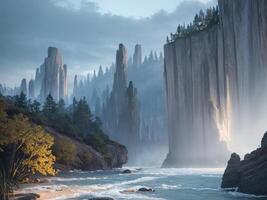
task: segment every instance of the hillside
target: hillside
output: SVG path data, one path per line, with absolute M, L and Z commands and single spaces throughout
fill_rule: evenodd
M 100 127 L 97 123 L 101 123 L 97 119 L 93 119 L 93 116 L 88 117 L 88 127 L 79 127 L 79 124 L 75 123 L 71 116 L 74 113 L 67 108 L 60 111 L 60 104 L 55 104 L 56 111 L 52 114 L 46 113 L 47 111 L 44 104 L 42 111 L 40 104 L 38 110 L 37 108 L 33 109 L 36 102 L 31 103 L 29 102 L 23 106 L 23 95 L 20 95 L 15 98 L 11 97 L 1 97 L 1 101 L 3 101 L 5 105 L 8 118 L 21 114 L 27 117 L 32 124 L 40 126 L 49 134 L 54 138 L 54 144 L 52 147 L 52 151 L 56 158 L 55 167 L 56 169 L 67 170 L 73 169 L 90 170 L 102 170 L 123 167 L 121 166 L 127 162 L 127 151 L 126 147 L 116 142 L 109 139 L 102 131 Z M 75 117 L 86 124 L 86 123 L 79 115 L 78 110 Z M 82 100 L 76 104 L 81 105 Z M 89 129 L 85 131 L 81 128 Z

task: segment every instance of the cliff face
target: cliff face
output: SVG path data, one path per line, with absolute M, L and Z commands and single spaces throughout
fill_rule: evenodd
M 226 158 L 227 152 L 226 141 L 230 147 L 239 145 L 238 138 L 240 137 L 249 137 L 250 130 L 255 127 L 264 128 L 264 123 L 260 120 L 253 127 L 249 122 L 257 116 L 258 119 L 263 119 L 258 113 L 267 107 L 263 105 L 264 95 L 262 90 L 266 90 L 267 82 L 265 77 L 267 68 L 267 56 L 265 56 L 267 44 L 267 15 L 267 2 L 262 0 L 219 0 L 220 22 L 207 30 L 202 31 L 182 39 L 178 39 L 174 42 L 164 45 L 165 61 L 164 74 L 166 87 L 169 137 L 169 153 L 163 165 L 163 166 L 202 165 L 222 164 Z

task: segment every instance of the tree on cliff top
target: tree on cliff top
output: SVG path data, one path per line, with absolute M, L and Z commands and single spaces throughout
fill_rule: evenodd
M 24 181 L 28 177 L 32 174 L 38 173 L 44 175 L 55 175 L 55 170 L 53 167 L 54 161 L 55 163 L 55 158 L 52 154 L 51 148 L 53 144 L 53 138 L 48 134 L 39 126 L 33 124 L 24 116 L 22 114 L 16 115 L 11 118 L 7 117 L 5 110 L 6 106 L 4 102 L 0 99 L 0 180 L 0 199 L 8 199 L 8 193 L 19 183 Z
M 194 33 L 202 31 L 213 26 L 214 25 L 219 23 L 219 10 L 217 5 L 216 7 L 210 8 L 207 9 L 205 13 L 201 9 L 199 13 L 195 15 L 193 22 L 189 23 L 186 27 L 185 23 L 184 25 L 178 25 L 176 32 L 176 33 L 173 34 L 172 32 L 170 35 L 170 41 L 167 36 L 167 43 L 169 43 L 175 41 L 175 40 L 180 38 L 184 38 L 193 34 Z

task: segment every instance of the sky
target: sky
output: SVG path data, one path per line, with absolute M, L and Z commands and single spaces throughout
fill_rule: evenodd
M 115 54 L 119 43 L 123 43 L 127 48 L 129 57 L 133 54 L 134 45 L 137 43 L 141 44 L 143 49 L 143 54 L 147 55 L 151 49 L 158 52 L 163 51 L 163 46 L 169 33 L 176 30 L 177 25 L 190 22 L 198 11 L 216 4 L 215 0 L 108 0 L 4 0 L 0 2 L 0 82 L 12 87 L 19 85 L 22 78 L 34 78 L 35 73 L 35 69 L 41 65 L 47 55 L 47 47 L 54 46 L 59 48 L 63 57 L 63 61 L 68 65 L 69 77 L 69 82 L 72 82 L 75 74 L 84 75 L 101 65 L 105 67 L 115 61 Z

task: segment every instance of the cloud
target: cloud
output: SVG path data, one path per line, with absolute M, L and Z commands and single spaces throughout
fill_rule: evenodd
M 206 4 L 198 1 L 185 1 L 179 4 L 174 12 L 168 13 L 162 10 L 147 18 L 137 19 L 109 14 L 100 14 L 98 4 L 84 0 L 77 8 L 71 1 L 39 0 L 9 0 L 0 2 L 0 82 L 4 82 L 10 85 L 18 84 L 23 77 L 30 78 L 34 73 L 35 68 L 39 66 L 42 62 L 47 53 L 47 46 L 55 46 L 61 49 L 64 62 L 68 64 L 71 73 L 82 73 L 100 65 L 107 65 L 114 62 L 116 48 L 120 42 L 124 43 L 128 48 L 130 55 L 137 42 L 142 44 L 145 53 L 148 53 L 151 49 L 161 51 L 167 35 L 176 29 L 178 23 L 185 23 L 192 19 L 195 13 L 213 3 Z M 74 71 L 75 66 L 80 66 L 78 72 Z

